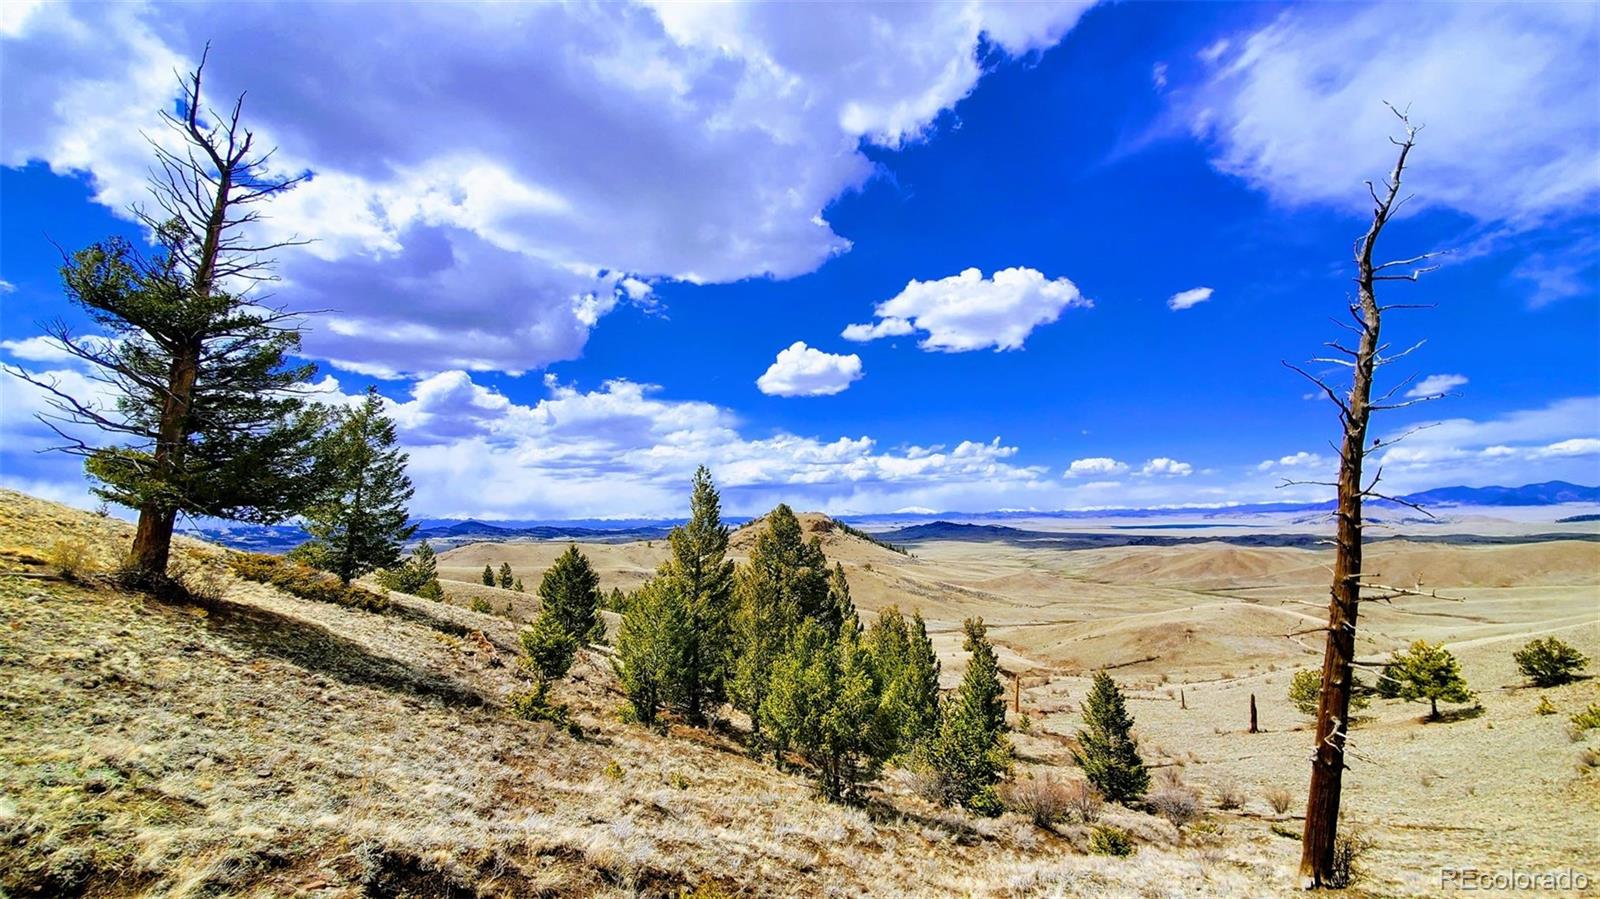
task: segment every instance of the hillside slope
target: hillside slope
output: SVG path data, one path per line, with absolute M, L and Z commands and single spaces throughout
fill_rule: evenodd
M 603 652 L 586 650 L 554 698 L 569 704 L 582 736 L 508 717 L 501 704 L 517 688 L 513 623 L 398 594 L 385 614 L 309 602 L 223 574 L 220 549 L 189 541 L 179 543 L 180 568 L 214 597 L 205 606 L 169 605 L 119 591 L 94 578 L 72 583 L 50 575 L 45 561 L 55 540 L 82 540 L 102 567 L 126 545 L 128 526 L 0 490 L 0 785 L 0 890 L 12 896 L 437 896 L 718 895 L 1265 895 L 1289 892 L 1289 853 L 1281 838 L 1179 843 L 1169 824 L 1121 810 L 1106 819 L 1134 831 L 1145 845 L 1132 860 L 1084 856 L 1082 827 L 1041 830 L 1015 814 L 988 821 L 936 808 L 913 796 L 894 775 L 864 810 L 821 804 L 805 780 L 752 759 L 728 736 L 676 728 L 664 736 L 618 720 L 620 701 Z

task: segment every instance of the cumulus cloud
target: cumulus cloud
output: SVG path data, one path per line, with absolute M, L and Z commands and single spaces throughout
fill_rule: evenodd
M 860 342 L 887 336 L 926 332 L 918 347 L 928 351 L 962 352 L 992 348 L 997 351 L 1020 349 L 1034 328 L 1056 321 L 1065 308 L 1091 308 L 1093 303 L 1082 295 L 1074 283 L 1063 277 L 1050 280 L 1037 270 L 1022 267 L 1000 270 L 987 279 L 978 268 L 969 268 L 959 274 L 934 281 L 911 280 L 899 295 L 876 306 L 877 323 L 849 325 L 841 334 L 846 339 Z
M 1456 388 L 1468 383 L 1469 378 L 1458 374 L 1436 374 L 1425 377 L 1406 392 L 1405 397 L 1416 398 L 1434 396 L 1447 393 Z
M 1064 473 L 1069 478 L 1092 477 L 1098 477 L 1102 478 L 1126 473 L 1130 468 L 1127 464 L 1108 457 L 1092 457 L 1072 461 Z
M 948 509 L 955 497 L 975 497 L 992 488 L 995 495 L 1026 496 L 1051 486 L 1042 469 L 1011 462 L 1018 450 L 999 441 L 964 441 L 954 446 L 913 446 L 886 450 L 869 436 L 824 438 L 784 433 L 754 439 L 741 434 L 739 421 L 731 411 L 703 401 L 666 399 L 658 386 L 613 379 L 588 392 L 547 377 L 548 396 L 530 405 L 517 403 L 461 372 L 446 372 L 415 383 L 409 399 L 387 403 L 411 460 L 410 470 L 419 490 L 414 506 L 438 514 L 530 516 L 672 514 L 680 513 L 685 487 L 697 465 L 710 465 L 736 512 L 761 511 L 780 500 L 833 508 L 893 509 L 913 503 Z M 467 497 L 459 488 L 464 481 L 476 485 Z
M 1297 469 L 1316 468 L 1322 468 L 1330 465 L 1331 461 L 1319 454 L 1304 451 L 1300 451 L 1290 455 L 1283 456 L 1275 460 L 1266 460 L 1257 465 L 1257 470 L 1262 471 L 1293 468 Z
M 1088 5 L 971 3 L 896 5 L 669 4 L 421 5 L 376 20 L 356 5 L 315 5 L 296 10 L 295 28 L 280 28 L 282 11 L 267 3 L 230 6 L 225 17 L 205 3 L 32 6 L 7 15 L 0 58 L 0 164 L 45 161 L 55 171 L 87 174 L 99 201 L 116 210 L 142 198 L 150 153 L 139 132 L 161 136 L 155 113 L 171 104 L 174 69 L 187 69 L 207 39 L 214 45 L 207 87 L 218 105 L 247 88 L 246 118 L 286 172 L 311 171 L 315 177 L 268 209 L 267 236 L 313 236 L 317 242 L 283 257 L 277 299 L 294 307 L 336 310 L 305 340 L 307 352 L 364 373 L 421 375 L 450 369 L 522 371 L 579 355 L 594 324 L 621 302 L 649 303 L 652 279 L 716 282 L 801 275 L 850 246 L 821 215 L 833 198 L 860 185 L 873 170 L 860 142 L 892 147 L 920 138 L 978 82 L 980 34 L 1003 53 L 1021 55 L 1054 44 Z
M 1159 476 L 1166 477 L 1187 477 L 1193 473 L 1192 464 L 1164 457 L 1158 457 L 1149 460 L 1140 468 L 1139 475 L 1149 477 Z
M 1407 184 L 1418 195 L 1413 207 L 1446 207 L 1479 219 L 1529 228 L 1543 219 L 1591 210 L 1600 189 L 1600 132 L 1593 126 L 1597 97 L 1593 61 L 1600 53 L 1600 15 L 1590 4 L 1440 4 L 1411 7 L 1405 28 L 1394 28 L 1393 8 L 1382 4 L 1298 7 L 1230 45 L 1221 42 L 1201 55 L 1217 63 L 1214 79 L 1194 100 L 1192 128 L 1214 141 L 1216 165 L 1289 204 L 1323 203 L 1358 213 L 1368 211 L 1362 181 L 1386 175 L 1394 160 L 1388 137 L 1398 124 L 1381 99 L 1411 108 L 1415 121 L 1426 125 Z
M 765 394 L 786 397 L 835 395 L 847 389 L 849 385 L 862 377 L 862 362 L 858 355 L 831 354 L 810 347 L 802 341 L 798 341 L 779 352 L 774 362 L 757 380 L 757 387 Z
M 1168 301 L 1168 308 L 1175 311 L 1188 309 L 1200 303 L 1208 301 L 1213 295 L 1213 289 L 1208 287 L 1198 287 L 1173 294 Z
M 1383 436 L 1384 448 L 1375 462 L 1383 466 L 1385 482 L 1397 491 L 1449 484 L 1483 485 L 1496 483 L 1510 486 L 1555 479 L 1591 484 L 1600 480 L 1600 395 L 1558 400 L 1540 408 L 1512 411 L 1490 419 L 1451 418 L 1420 430 L 1400 428 Z

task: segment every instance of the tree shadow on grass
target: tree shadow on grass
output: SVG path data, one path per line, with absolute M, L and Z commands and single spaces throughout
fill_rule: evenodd
M 355 642 L 334 633 L 321 625 L 253 606 L 222 600 L 213 605 L 205 623 L 210 631 L 234 645 L 268 655 L 353 686 L 363 686 L 437 699 L 449 705 L 480 706 L 485 701 L 477 692 L 449 678 L 374 653 Z
M 1450 723 L 1473 719 L 1482 716 L 1486 710 L 1480 703 L 1467 707 L 1441 710 L 1437 717 L 1424 716 L 1424 723 L 1434 724 Z

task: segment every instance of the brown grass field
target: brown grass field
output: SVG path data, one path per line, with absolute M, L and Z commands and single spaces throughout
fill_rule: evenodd
M 1319 618 L 1327 553 L 1221 545 L 1064 551 L 982 543 L 925 543 L 903 556 L 802 517 L 846 570 L 863 616 L 891 604 L 922 610 L 935 634 L 948 686 L 960 676 L 959 622 L 981 614 L 1021 689 L 1016 727 L 1017 775 L 1076 779 L 1069 748 L 1090 672 L 1108 666 L 1127 692 L 1147 762 L 1201 790 L 1204 814 L 1181 830 L 1145 812 L 1108 807 L 1101 819 L 1130 831 L 1140 848 L 1130 859 L 1087 855 L 1088 826 L 1074 818 L 1046 830 L 1015 813 L 985 820 L 919 800 L 906 773 L 889 768 L 865 808 L 821 803 L 803 777 L 747 756 L 736 727 L 656 733 L 627 723 L 604 649 L 586 650 L 558 692 L 583 734 L 512 719 L 502 705 L 516 689 L 515 629 L 537 609 L 537 578 L 565 543 L 475 544 L 440 555 L 447 603 L 396 595 L 384 614 L 309 602 L 225 574 L 222 549 L 183 539 L 177 554 L 185 580 L 213 594 L 206 605 L 169 605 L 114 590 L 102 578 L 128 543 L 127 524 L 0 490 L 0 896 L 815 896 L 1263 896 L 1292 894 L 1310 733 L 1283 695 L 1292 672 L 1318 663 L 1315 638 L 1287 638 Z M 1417 637 L 1448 643 L 1480 698 L 1482 713 L 1423 724 L 1424 707 L 1377 699 L 1353 735 L 1344 824 L 1370 840 L 1354 896 L 1437 894 L 1440 867 L 1584 871 L 1600 881 L 1600 773 L 1578 761 L 1600 735 L 1568 736 L 1567 716 L 1600 699 L 1600 678 L 1544 690 L 1523 687 L 1509 654 L 1532 635 L 1554 634 L 1600 658 L 1600 544 L 1576 541 L 1464 547 L 1391 541 L 1369 551 L 1369 570 L 1449 596 L 1365 609 L 1360 653 L 1373 659 Z M 666 555 L 661 542 L 584 545 L 607 588 L 637 586 Z M 80 541 L 91 557 L 76 581 L 54 575 L 50 557 L 57 541 Z M 481 587 L 479 572 L 507 561 L 524 580 L 526 594 Z M 1272 812 L 1265 795 L 1278 787 L 1294 796 L 1287 813 Z M 1265 732 L 1245 733 L 1253 693 Z M 474 595 L 490 599 L 493 615 L 464 609 Z M 1242 808 L 1220 808 L 1228 792 L 1242 794 Z M 1559 712 L 1536 714 L 1542 696 Z

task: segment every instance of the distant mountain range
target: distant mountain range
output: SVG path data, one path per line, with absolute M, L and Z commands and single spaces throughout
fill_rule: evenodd
M 1332 501 L 1317 503 L 1264 503 L 1202 508 L 1143 508 L 1045 511 L 963 512 L 904 511 L 895 513 L 840 516 L 839 520 L 852 524 L 897 523 L 907 526 L 873 535 L 899 543 L 933 539 L 1005 540 L 1034 539 L 1032 533 L 1004 526 L 950 522 L 952 518 L 998 521 L 1022 519 L 1156 518 L 1189 517 L 1203 520 L 1258 513 L 1320 512 L 1333 509 Z M 589 542 L 618 542 L 664 538 L 681 519 L 646 519 L 498 520 L 491 523 L 474 519 L 424 518 L 413 521 L 419 528 L 413 540 L 427 539 L 440 549 L 476 542 L 573 539 Z M 1429 508 L 1543 506 L 1571 503 L 1600 503 L 1600 487 L 1552 481 L 1515 487 L 1444 487 L 1406 495 L 1400 498 Z M 235 548 L 274 553 L 284 552 L 308 538 L 305 531 L 294 525 L 261 526 L 221 523 L 191 530 L 197 536 Z M 1142 545 L 1146 543 L 1192 542 L 1212 538 L 1070 535 L 1086 545 Z M 1257 545 L 1297 545 L 1276 534 L 1229 539 Z M 1404 507 L 1379 500 L 1368 505 L 1396 509 Z M 1039 533 L 1038 538 L 1067 539 L 1065 535 Z M 751 519 L 730 517 L 728 523 L 735 526 Z M 1180 525 L 1201 530 L 1212 525 L 1201 523 Z M 918 521 L 938 526 L 919 530 Z

